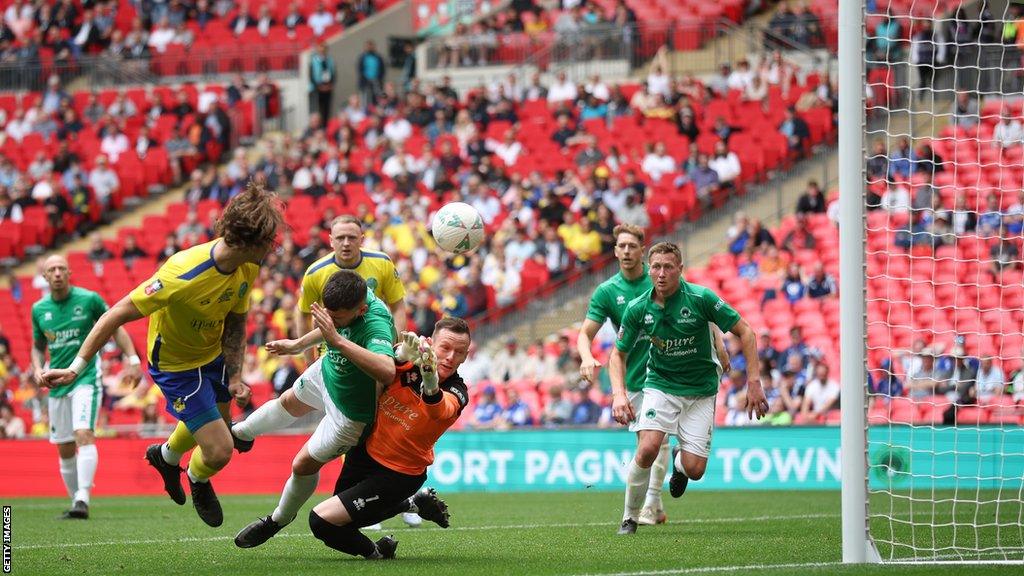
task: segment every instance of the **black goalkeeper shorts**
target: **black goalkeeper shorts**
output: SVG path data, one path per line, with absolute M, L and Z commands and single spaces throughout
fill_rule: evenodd
M 400 506 L 419 490 L 426 481 L 426 473 L 414 476 L 394 471 L 384 466 L 372 458 L 366 451 L 364 445 L 359 445 L 347 452 L 341 473 L 336 484 L 334 493 L 340 500 L 352 519 L 352 524 L 359 528 L 380 522 L 406 510 Z

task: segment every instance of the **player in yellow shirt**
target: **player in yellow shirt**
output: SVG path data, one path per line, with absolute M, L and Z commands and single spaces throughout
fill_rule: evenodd
M 343 215 L 336 218 L 332 224 L 330 234 L 330 242 L 333 249 L 332 253 L 319 259 L 309 266 L 303 278 L 297 316 L 296 334 L 303 335 L 311 330 L 311 304 L 320 301 L 324 287 L 331 276 L 342 269 L 352 270 L 365 279 L 373 293 L 388 305 L 399 331 L 404 329 L 406 319 L 405 290 L 393 263 L 386 253 L 361 249 L 364 236 L 361 220 L 351 215 Z M 314 349 L 309 349 L 305 355 L 307 362 L 313 361 Z
M 274 195 L 253 184 L 229 202 L 216 226 L 218 238 L 177 253 L 166 261 L 155 274 L 100 317 L 67 369 L 47 371 L 41 378 L 50 386 L 72 382 L 115 331 L 126 323 L 149 316 L 148 346 L 150 375 L 165 397 L 168 411 L 180 420 L 167 443 L 150 445 L 145 459 L 160 472 L 167 492 L 178 505 L 185 504 L 185 495 L 181 485 L 179 464 L 183 453 L 196 446 L 186 469 L 194 505 L 200 518 L 210 526 L 218 526 L 224 521 L 221 507 L 209 479 L 230 461 L 234 443 L 225 420 L 232 397 L 241 405 L 247 404 L 251 390 L 240 380 L 245 348 L 245 328 L 252 284 L 256 279 L 260 263 L 272 249 L 283 218 Z

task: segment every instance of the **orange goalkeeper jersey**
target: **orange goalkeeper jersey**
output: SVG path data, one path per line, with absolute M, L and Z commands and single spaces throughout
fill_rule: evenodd
M 402 474 L 421 475 L 434 460 L 434 445 L 442 434 L 455 423 L 468 403 L 468 390 L 462 378 L 456 373 L 440 383 L 440 392 L 433 397 L 422 397 L 420 393 L 422 378 L 420 371 L 410 361 L 396 366 L 396 378 L 384 391 L 380 397 L 373 430 L 366 441 L 366 452 L 375 460 L 386 467 Z

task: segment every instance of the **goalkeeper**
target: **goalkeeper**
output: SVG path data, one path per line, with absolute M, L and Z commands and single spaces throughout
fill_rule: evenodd
M 436 323 L 431 338 L 420 337 L 419 349 L 410 344 L 410 333 L 404 333 L 397 354 L 397 375 L 380 398 L 373 431 L 364 443 L 350 451 L 335 488 L 335 495 L 315 506 L 308 516 L 312 533 L 329 547 L 351 555 L 374 559 L 394 559 L 398 542 L 389 535 L 373 542 L 358 529 L 411 510 L 445 528 L 449 526 L 447 508 L 431 489 L 419 491 L 426 479 L 426 471 L 434 458 L 433 447 L 441 435 L 457 421 L 468 402 L 467 386 L 456 370 L 466 359 L 471 341 L 469 326 L 464 320 L 447 316 Z

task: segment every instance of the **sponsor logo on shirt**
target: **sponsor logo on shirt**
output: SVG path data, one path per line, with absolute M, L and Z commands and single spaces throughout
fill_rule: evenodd
M 724 300 L 720 299 L 716 304 L 714 307 L 714 311 L 719 311 L 725 304 Z
M 163 289 L 163 284 L 158 278 L 148 285 L 144 290 L 145 295 L 150 296 Z
M 654 319 L 652 314 L 645 314 L 644 319 L 644 323 L 647 324 L 652 324 L 654 323 Z
M 234 290 L 231 288 L 227 288 L 218 298 L 217 303 L 225 302 L 230 301 L 234 294 Z
M 47 311 L 47 312 L 44 313 L 44 321 L 51 321 L 53 316 L 52 317 L 52 312 Z

